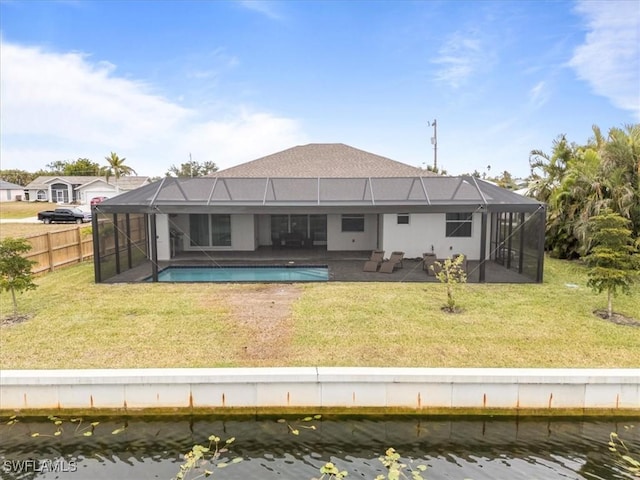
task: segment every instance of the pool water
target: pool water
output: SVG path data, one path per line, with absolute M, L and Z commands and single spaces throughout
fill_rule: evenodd
M 217 266 L 183 267 L 174 266 L 166 268 L 159 272 L 158 278 L 159 282 L 319 282 L 328 281 L 328 267 L 324 265 L 292 266 Z

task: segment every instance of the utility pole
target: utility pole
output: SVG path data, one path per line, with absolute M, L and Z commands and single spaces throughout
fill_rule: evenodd
M 428 126 L 433 126 L 434 131 L 433 133 L 433 137 L 431 137 L 431 142 L 434 147 L 434 156 L 433 171 L 437 173 L 437 120 L 435 119 L 434 118 L 433 122 L 428 122 Z

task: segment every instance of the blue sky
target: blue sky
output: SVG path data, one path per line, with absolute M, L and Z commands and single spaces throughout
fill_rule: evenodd
M 561 133 L 579 144 L 588 141 L 593 123 L 605 130 L 640 121 L 640 0 L 602 1 L 281 1 L 74 1 L 0 0 L 0 158 L 3 169 L 16 168 L 34 171 L 51 162 L 85 157 L 102 164 L 113 150 L 141 175 L 163 175 L 172 163 L 213 161 L 222 169 L 297 145 L 312 143 L 343 143 L 419 167 L 433 163 L 432 120 L 437 119 L 438 165 L 453 175 L 491 168 L 491 175 L 507 170 L 517 176 L 529 175 L 528 158 L 531 149 L 550 151 L 553 139 Z

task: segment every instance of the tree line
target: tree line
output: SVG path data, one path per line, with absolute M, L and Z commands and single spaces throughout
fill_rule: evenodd
M 574 259 L 587 255 L 591 248 L 588 224 L 590 219 L 606 212 L 616 213 L 628 221 L 632 239 L 640 246 L 638 239 L 640 235 L 640 124 L 633 124 L 618 128 L 610 128 L 606 137 L 598 126 L 592 126 L 593 136 L 583 145 L 571 142 L 562 134 L 552 142 L 552 152 L 548 154 L 540 150 L 532 150 L 529 159 L 531 170 L 529 194 L 547 205 L 546 248 L 553 256 L 564 259 Z
M 56 161 L 47 164 L 44 169 L 40 169 L 34 172 L 18 169 L 6 169 L 0 170 L 0 179 L 19 185 L 25 186 L 40 176 L 103 176 L 107 179 L 113 176 L 117 180 L 122 176 L 137 174 L 135 170 L 125 163 L 126 158 L 119 157 L 116 153 L 112 152 L 109 156 L 105 157 L 106 164 L 102 165 L 87 158 L 80 158 L 76 160 Z M 176 177 L 201 177 L 215 172 L 219 169 L 214 162 L 207 161 L 202 163 L 195 161 L 189 161 L 178 166 L 174 164 L 170 166 L 165 175 Z

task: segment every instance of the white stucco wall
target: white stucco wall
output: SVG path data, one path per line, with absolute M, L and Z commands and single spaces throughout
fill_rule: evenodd
M 86 204 L 90 203 L 91 199 L 95 197 L 104 197 L 111 198 L 116 196 L 115 189 L 110 189 L 105 186 L 97 186 L 94 188 L 89 188 L 80 190 L 81 194 L 81 201 Z
M 438 258 L 445 258 L 457 253 L 461 253 L 471 260 L 479 260 L 480 253 L 481 213 L 473 214 L 472 231 L 472 237 L 446 237 L 446 213 L 436 214 L 410 214 L 409 224 L 397 225 L 397 214 L 386 214 L 382 216 L 382 248 L 389 253 L 393 251 L 404 251 L 406 257 L 413 258 L 421 257 L 423 253 L 432 251 L 432 245 L 434 252 Z
M 377 249 L 378 233 L 378 223 L 376 214 L 365 215 L 365 227 L 364 232 L 342 232 L 342 226 L 341 215 L 332 214 L 327 216 L 327 251 L 370 250 Z
M 92 198 L 104 196 L 104 197 L 111 198 L 116 195 L 116 190 L 114 186 L 110 185 L 104 181 L 100 180 L 82 186 L 78 188 L 80 199 L 82 203 L 89 203 Z
M 167 214 L 157 214 L 156 217 L 157 250 L 158 260 L 163 261 L 170 259 L 170 248 L 169 225 L 169 219 Z
M 4 189 L 0 191 L 0 202 L 7 202 L 16 201 L 16 197 L 19 196 L 23 201 L 25 198 L 25 194 L 24 189 Z

